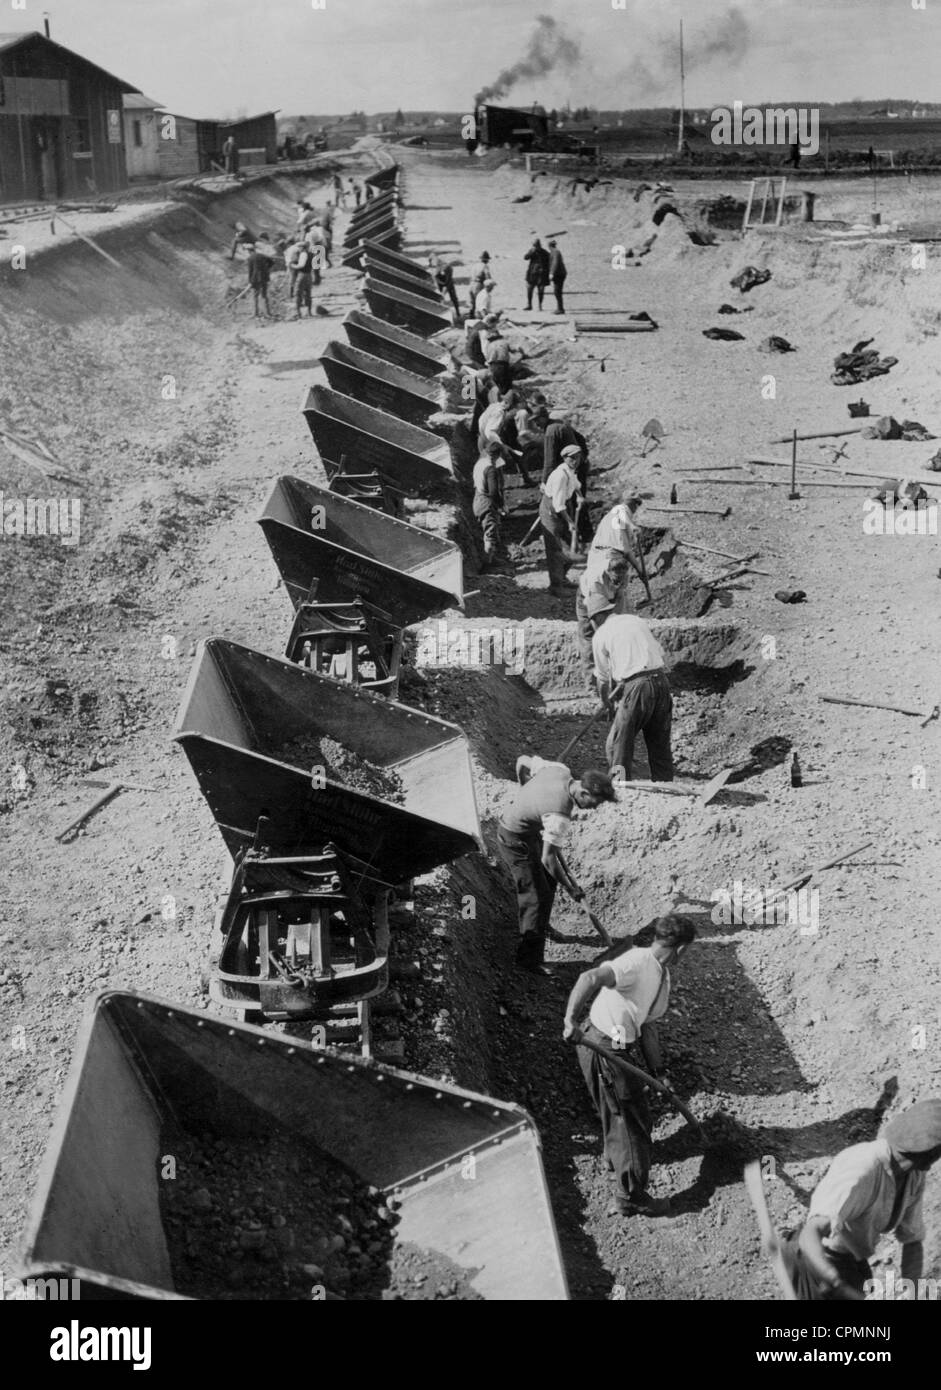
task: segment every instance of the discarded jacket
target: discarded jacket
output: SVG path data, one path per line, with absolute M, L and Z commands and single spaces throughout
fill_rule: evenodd
M 936 437 L 931 435 L 923 425 L 916 421 L 905 420 L 900 424 L 893 416 L 883 416 L 876 419 L 874 423 L 861 431 L 861 437 L 866 439 L 905 440 L 911 442 L 923 442 L 932 440 Z
M 928 495 L 924 488 L 915 480 L 904 478 L 898 480 L 889 478 L 885 480 L 881 485 L 872 495 L 873 500 L 880 500 L 884 505 L 899 504 L 904 507 L 917 506 L 929 500 Z
M 744 340 L 744 335 L 733 330 L 716 327 L 712 327 L 703 331 L 703 336 L 715 340 L 729 341 Z
M 744 293 L 749 291 L 754 287 L 764 283 L 771 279 L 771 270 L 761 270 L 749 264 L 730 281 L 730 285 Z
M 897 364 L 898 359 L 893 357 L 881 358 L 876 350 L 867 350 L 874 339 L 859 341 L 849 352 L 840 354 L 834 360 L 835 371 L 831 376 L 831 383 L 839 385 L 857 384 L 876 376 L 887 374 L 893 366 Z
M 758 351 L 766 353 L 784 353 L 796 351 L 796 349 L 784 338 L 777 335 L 771 335 L 758 344 Z

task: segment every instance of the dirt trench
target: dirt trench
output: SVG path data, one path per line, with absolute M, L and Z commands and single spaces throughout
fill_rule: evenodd
M 105 241 L 137 270 L 137 285 L 116 287 L 86 248 L 50 257 L 51 271 L 20 286 L 17 310 L 1 326 L 6 402 L 18 431 L 46 443 L 62 471 L 82 480 L 84 542 L 75 548 L 3 541 L 4 764 L 22 770 L 2 796 L 13 876 L 4 919 L 0 1003 L 6 1048 L 1 1064 L 7 1115 L 0 1174 L 2 1258 L 16 1245 L 85 996 L 104 985 L 133 987 L 202 1006 L 201 976 L 217 899 L 222 841 L 169 734 L 197 641 L 212 634 L 280 653 L 292 613 L 254 521 L 272 474 L 323 478 L 298 408 L 320 352 L 354 298 L 353 276 L 340 269 L 324 281 L 322 320 L 255 324 L 225 308 L 227 236 L 234 216 L 293 219 L 293 183 L 266 189 L 264 207 L 220 204 L 210 210 L 213 228 L 183 212 Z M 576 825 L 571 858 L 595 908 L 616 935 L 641 932 L 669 902 L 685 904 L 700 924 L 700 940 L 678 980 L 665 1038 L 671 1074 L 705 1125 L 708 1145 L 697 1145 L 669 1112 L 658 1112 L 653 1187 L 674 1197 L 674 1216 L 660 1221 L 611 1222 L 597 1124 L 560 1025 L 566 990 L 598 948 L 572 909 L 557 910 L 559 983 L 528 982 L 512 970 L 515 907 L 491 840 L 518 751 L 556 755 L 592 711 L 580 685 L 569 606 L 547 595 L 537 552 L 512 581 L 486 576 L 460 624 L 522 627 L 526 654 L 522 676 L 492 670 L 408 674 L 401 697 L 462 723 L 474 749 L 478 801 L 488 852 L 436 872 L 418 886 L 417 912 L 394 926 L 392 976 L 399 1004 L 379 1030 L 406 1067 L 526 1103 L 541 1130 L 549 1185 L 574 1298 L 688 1299 L 772 1297 L 740 1179 L 744 1157 L 772 1155 L 783 1177 L 768 1193 L 780 1224 L 799 1218 L 814 1182 L 837 1148 L 873 1133 L 892 1076 L 904 1094 L 927 1084 L 921 1057 L 899 1055 L 899 1021 L 872 987 L 877 960 L 909 981 L 925 933 L 880 939 L 859 928 L 860 897 L 890 912 L 881 854 L 829 876 L 826 931 L 815 944 L 794 929 L 717 922 L 714 893 L 736 879 L 785 880 L 816 850 L 837 849 L 853 831 L 900 855 L 911 824 L 878 807 L 859 828 L 841 807 L 821 834 L 818 803 L 795 796 L 778 755 L 703 809 L 641 792 Z M 809 716 L 801 667 L 762 656 L 767 629 L 798 642 L 800 613 L 779 624 L 745 591 L 704 618 L 665 617 L 658 624 L 676 683 L 678 775 L 704 783 L 723 764 L 774 738 L 822 763 L 842 742 Z M 450 174 L 414 163 L 405 184 L 408 215 L 409 251 L 442 244 L 471 262 L 492 210 L 478 172 Z M 592 403 L 595 452 L 625 454 L 619 471 L 599 479 L 599 497 L 643 468 L 625 445 L 627 423 L 609 410 L 602 380 L 559 345 L 539 359 L 544 378 Z M 79 780 L 122 776 L 158 790 L 126 793 L 68 846 L 51 836 L 97 794 Z M 462 512 L 424 510 L 433 528 L 463 535 L 470 570 L 476 541 Z M 28 464 L 6 458 L 5 491 L 33 486 Z M 597 726 L 578 746 L 585 761 L 601 759 L 603 730 Z M 525 529 L 532 498 L 514 495 L 511 525 Z M 773 519 L 757 510 L 747 523 L 781 545 Z M 451 206 L 436 217 L 436 186 L 444 177 Z M 160 396 L 167 374 L 178 384 L 175 400 Z

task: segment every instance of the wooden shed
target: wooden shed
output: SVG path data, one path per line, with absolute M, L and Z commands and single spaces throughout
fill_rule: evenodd
M 128 180 L 124 139 L 123 96 L 134 91 L 132 85 L 106 72 L 95 64 L 37 32 L 0 34 L 0 203 L 12 203 L 83 198 L 126 188 Z
M 159 150 L 161 131 L 161 125 L 158 115 L 160 105 L 141 93 L 130 93 L 123 96 L 125 146 L 127 159 L 127 170 L 129 178 L 157 178 L 160 174 Z

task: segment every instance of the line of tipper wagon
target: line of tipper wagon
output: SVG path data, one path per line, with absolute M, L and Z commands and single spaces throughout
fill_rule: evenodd
M 276 479 L 259 520 L 295 612 L 284 655 L 276 657 L 213 638 L 199 647 L 174 730 L 235 864 L 227 899 L 219 915 L 209 981 L 212 1013 L 129 991 L 104 991 L 91 1001 L 33 1202 L 21 1271 L 24 1278 L 79 1277 L 83 1298 L 178 1299 L 161 1216 L 161 1158 L 176 1131 L 245 1137 L 270 1123 L 309 1140 L 400 1202 L 398 1236 L 457 1262 L 484 1299 L 564 1299 L 568 1296 L 534 1125 L 522 1108 L 386 1066 L 370 1056 L 369 1004 L 387 989 L 391 902 L 411 880 L 482 846 L 467 740 L 459 727 L 397 702 L 404 627 L 464 602 L 462 556 L 458 546 L 403 520 L 405 497 L 454 498 L 449 443 L 425 425 L 444 406 L 456 359 L 433 337 L 451 323 L 429 272 L 402 252 L 401 171 L 394 165 L 369 176 L 377 195 L 353 215 L 344 242 L 344 262 L 365 271 L 364 293 L 370 312 L 350 311 L 321 360 L 330 387 L 312 386 L 303 410 L 329 481 L 325 489 L 293 476 Z M 318 745 L 323 738 L 397 778 L 401 793 L 390 801 L 321 776 L 283 750 Z M 261 1024 L 310 1022 L 327 1044 L 315 1046 Z

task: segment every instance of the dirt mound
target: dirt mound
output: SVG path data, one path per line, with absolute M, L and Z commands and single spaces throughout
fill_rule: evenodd
M 356 755 L 332 738 L 324 736 L 318 739 L 303 737 L 294 738 L 281 745 L 274 754 L 280 761 L 305 769 L 323 769 L 328 780 L 337 782 L 350 789 L 395 804 L 405 804 L 405 791 L 401 777 L 391 768 L 380 767 Z

